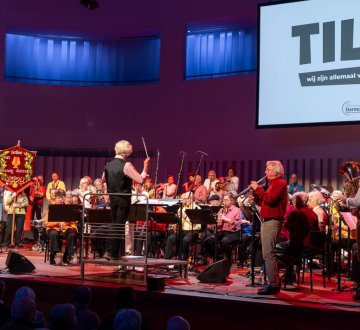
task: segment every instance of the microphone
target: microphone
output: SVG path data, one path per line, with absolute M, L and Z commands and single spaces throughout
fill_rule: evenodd
M 187 156 L 187 153 L 183 151 L 180 151 L 179 155 L 183 155 L 184 157 Z
M 196 153 L 199 153 L 205 155 L 203 156 L 208 156 L 208 154 L 202 151 L 196 151 Z

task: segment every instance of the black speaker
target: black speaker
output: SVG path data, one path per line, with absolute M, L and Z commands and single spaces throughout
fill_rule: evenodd
M 226 282 L 226 278 L 230 273 L 231 262 L 227 259 L 222 259 L 210 265 L 203 271 L 199 274 L 197 278 L 200 282 L 207 283 L 222 283 Z
M 9 250 L 8 253 L 7 258 L 5 263 L 10 273 L 15 273 L 15 274 L 32 272 L 35 268 L 35 267 L 31 261 L 30 261 L 24 256 L 18 253 L 11 250 Z

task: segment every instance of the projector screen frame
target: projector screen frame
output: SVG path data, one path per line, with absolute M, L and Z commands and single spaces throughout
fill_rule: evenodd
M 261 9 L 264 7 L 282 5 L 311 1 L 312 0 L 282 0 L 273 2 L 259 3 L 257 5 L 258 9 L 257 16 L 257 38 L 258 42 L 257 53 L 257 78 L 256 101 L 256 117 L 255 128 L 258 129 L 276 128 L 307 127 L 333 126 L 352 125 L 356 125 L 360 124 L 360 120 L 346 121 L 326 121 L 306 123 L 296 123 L 274 124 L 259 124 L 259 111 L 260 89 L 261 69 L 260 65 L 261 59 L 260 60 L 261 48 L 261 40 L 260 36 L 261 30 Z

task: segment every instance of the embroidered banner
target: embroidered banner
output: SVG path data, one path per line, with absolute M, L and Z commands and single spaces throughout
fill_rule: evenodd
M 36 152 L 32 152 L 27 150 L 20 147 L 20 142 L 16 146 L 0 151 L 0 185 L 5 185 L 6 189 L 7 189 L 13 192 L 19 192 L 27 188 L 32 183 L 31 181 L 33 176 L 36 154 Z

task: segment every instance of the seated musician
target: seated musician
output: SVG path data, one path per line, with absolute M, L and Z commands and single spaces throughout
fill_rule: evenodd
M 102 208 L 106 207 L 107 204 L 109 199 L 107 195 L 98 195 L 92 197 L 92 202 L 91 200 L 92 207 L 97 208 Z M 103 181 L 101 178 L 98 178 L 94 180 L 95 193 L 102 194 L 105 192 L 105 189 Z
M 56 265 L 55 258 L 57 252 L 60 252 L 60 234 L 63 233 L 66 241 L 65 251 L 63 255 L 63 263 L 67 264 L 74 251 L 76 234 L 78 230 L 75 222 L 49 222 L 48 219 L 48 214 L 45 216 L 46 234 L 49 241 L 50 261 L 50 265 Z M 64 190 L 58 190 L 55 194 L 55 204 L 59 205 L 64 204 L 65 194 Z
M 223 208 L 219 210 L 218 215 L 218 224 L 217 231 L 216 235 L 211 236 L 205 239 L 205 248 L 208 254 L 212 256 L 214 255 L 216 242 L 220 242 L 220 247 L 221 247 L 226 258 L 231 261 L 232 245 L 240 242 L 240 234 L 241 224 L 244 223 L 248 224 L 249 220 L 241 219 L 241 214 L 240 209 L 235 206 L 233 198 L 230 196 L 225 196 L 223 200 L 224 204 Z M 221 256 L 221 250 L 220 253 Z
M 185 192 L 193 191 L 193 189 L 195 185 L 195 173 L 193 172 L 189 172 L 187 178 L 188 176 L 188 181 L 183 184 L 183 185 Z
M 285 260 L 285 283 L 291 285 L 296 278 L 293 268 L 294 264 L 301 250 L 309 246 L 310 240 L 310 231 L 319 231 L 319 224 L 317 215 L 313 210 L 306 206 L 308 199 L 308 194 L 304 192 L 296 192 L 292 197 L 292 204 L 295 208 L 290 214 L 284 226 L 289 232 L 289 241 L 280 243 L 277 245 L 277 249 L 282 250 L 285 254 L 284 258 Z
M 195 242 L 201 228 L 201 224 L 192 225 L 192 224 L 186 213 L 186 210 L 191 209 L 200 209 L 200 207 L 193 202 L 193 197 L 188 198 L 188 193 L 185 193 L 181 196 L 186 198 L 183 201 L 183 207 L 178 209 L 178 215 L 181 219 L 182 223 L 182 252 L 180 256 L 180 260 L 187 260 L 189 256 L 189 252 L 190 248 Z M 174 230 L 168 237 L 166 241 L 165 258 L 170 259 L 173 255 L 175 249 L 178 236 L 178 232 Z
M 193 188 L 192 189 L 194 196 L 194 201 L 197 203 L 205 204 L 207 200 L 208 193 L 206 188 L 202 183 L 201 185 L 202 178 L 200 175 L 196 175 Z
M 219 183 L 219 181 L 216 177 L 216 173 L 214 170 L 210 170 L 208 173 L 208 178 L 204 180 L 204 185 L 206 188 L 208 192 L 209 197 L 211 197 L 215 192 L 215 186 L 218 181 Z
M 144 191 L 147 192 L 149 198 L 155 198 L 155 191 L 154 184 L 153 180 L 149 177 L 148 176 L 145 180 L 144 187 Z
M 317 215 L 319 223 L 320 231 L 324 231 L 326 230 L 327 222 L 327 215 L 325 211 L 321 206 L 324 202 L 324 198 L 322 194 L 318 191 L 313 191 L 308 194 L 308 200 L 307 204 Z
M 347 224 L 343 218 L 340 212 L 345 211 L 351 211 L 351 209 L 346 208 L 345 205 L 341 206 L 335 202 L 336 203 L 332 203 L 329 211 L 331 215 L 332 227 L 332 235 L 331 248 L 332 256 L 331 260 L 333 264 L 332 271 L 335 272 L 337 267 L 337 263 L 335 263 L 335 258 L 336 252 L 339 248 L 339 227 L 341 224 L 341 234 L 340 239 L 341 249 L 345 249 L 349 254 L 351 251 L 351 247 L 356 241 L 356 230 L 350 230 Z M 340 190 L 336 190 L 331 194 L 332 200 L 341 201 L 346 198 Z
M 89 181 L 89 177 L 85 177 L 81 179 L 79 185 L 78 194 L 81 204 L 84 205 L 85 203 L 85 208 L 90 208 L 91 206 L 91 198 L 93 198 L 89 195 L 92 191 L 93 192 L 91 187 L 90 186 Z
M 148 224 L 147 247 L 148 257 L 156 255 L 157 244 L 162 242 L 166 235 L 167 226 L 166 223 L 158 223 L 152 220 L 148 220 Z M 145 221 L 141 220 L 136 220 L 136 232 L 139 239 L 135 240 L 135 255 L 141 255 L 143 250 L 145 234 L 145 226 L 144 228 Z M 159 206 L 155 206 L 157 207 L 153 207 L 153 212 L 160 213 L 164 213 L 167 211 L 163 207 Z
M 167 178 L 167 183 L 164 184 L 160 184 L 160 186 L 157 190 L 157 194 L 160 194 L 162 199 L 168 199 L 175 198 L 176 191 L 176 187 L 175 180 L 173 175 L 168 175 Z

